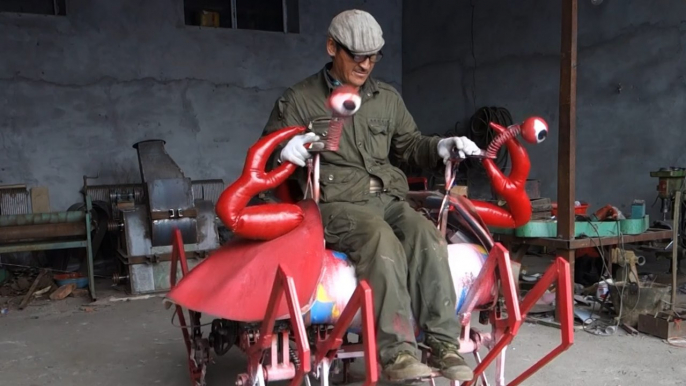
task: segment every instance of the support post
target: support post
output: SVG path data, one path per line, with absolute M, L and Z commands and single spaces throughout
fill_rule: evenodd
M 558 178 L 557 195 L 558 207 L 557 236 L 562 239 L 571 240 L 575 238 L 575 171 L 576 149 L 576 97 L 577 63 L 577 22 L 578 0 L 562 0 L 561 35 L 560 91 L 559 100 L 559 127 L 558 150 Z M 571 249 L 561 249 L 556 252 L 570 263 L 570 281 L 574 284 L 574 269 L 575 251 Z
M 91 198 L 87 193 L 84 193 L 86 198 L 86 211 L 85 216 L 86 236 L 87 266 L 89 281 L 89 288 L 90 294 L 92 301 L 98 300 L 97 299 L 95 287 L 94 272 L 94 261 L 93 241 L 91 235 L 92 228 L 91 223 L 92 210 L 93 210 Z

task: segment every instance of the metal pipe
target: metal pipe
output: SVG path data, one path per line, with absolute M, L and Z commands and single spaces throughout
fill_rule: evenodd
M 36 240 L 56 238 L 61 237 L 78 236 L 82 236 L 86 234 L 86 229 L 85 222 L 80 222 L 76 223 L 48 224 L 43 224 L 20 226 L 3 227 L 0 231 L 0 242 L 14 242 Z
M 675 193 L 675 201 L 676 203 L 674 212 L 673 233 L 672 260 L 672 289 L 670 306 L 670 310 L 674 311 L 677 298 L 677 286 L 678 254 L 678 248 L 679 242 L 678 242 L 680 230 L 679 230 L 681 206 L 681 199 L 682 191 L 678 189 Z
M 85 212 L 81 211 L 67 211 L 65 212 L 31 214 L 9 215 L 0 216 L 0 227 L 48 224 L 75 223 L 83 222 L 85 218 Z M 5 232 L 4 228 L 1 232 Z
M 284 33 L 288 33 L 288 13 L 287 9 L 288 1 L 286 0 L 282 0 L 282 7 L 283 27 L 283 31 Z

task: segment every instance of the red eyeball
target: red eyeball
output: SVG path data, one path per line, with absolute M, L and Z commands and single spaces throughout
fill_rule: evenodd
M 534 116 L 526 119 L 521 125 L 522 137 L 528 142 L 532 144 L 537 144 L 543 142 L 547 136 L 548 132 L 548 126 L 545 120 L 539 117 Z
M 344 85 L 334 89 L 327 102 L 329 108 L 341 116 L 352 116 L 358 111 L 361 105 L 361 98 L 355 88 L 351 86 Z

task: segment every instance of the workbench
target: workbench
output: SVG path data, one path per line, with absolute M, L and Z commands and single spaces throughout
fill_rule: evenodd
M 570 276 L 573 284 L 575 277 L 574 262 L 575 264 L 576 251 L 588 248 L 598 248 L 620 246 L 627 244 L 665 240 L 672 240 L 674 231 L 670 230 L 649 228 L 643 232 L 635 234 L 623 234 L 607 236 L 597 236 L 595 237 L 586 235 L 569 239 L 549 237 L 520 237 L 513 234 L 493 233 L 494 240 L 503 244 L 510 252 L 512 261 L 521 262 L 528 251 L 530 246 L 539 246 L 554 250 L 555 255 L 561 255 L 560 251 L 564 251 L 570 264 Z M 606 256 L 608 266 L 612 263 L 611 258 L 611 254 L 607 252 Z
M 539 237 L 535 238 L 519 237 L 511 235 L 494 233 L 494 239 L 499 242 L 503 243 L 507 248 L 514 252 L 511 260 L 520 261 L 527 249 L 521 246 L 541 246 L 556 250 L 559 249 L 575 251 L 579 249 L 598 247 L 616 246 L 623 244 L 664 240 L 671 240 L 673 235 L 672 230 L 658 229 L 650 228 L 643 233 L 632 235 L 607 236 L 601 237 L 588 237 L 568 239 L 556 238 L 547 238 Z
M 89 291 L 92 299 L 96 300 L 93 266 L 93 251 L 91 234 L 93 230 L 91 213 L 93 208 L 90 197 L 86 196 L 85 209 L 74 211 L 43 213 L 31 213 L 7 215 L 0 216 L 0 254 L 7 253 L 39 251 L 78 248 L 85 248 L 87 253 L 86 260 L 89 284 Z

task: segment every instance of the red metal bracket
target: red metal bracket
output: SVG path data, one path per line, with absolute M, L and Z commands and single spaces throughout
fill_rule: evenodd
M 479 298 L 481 298 L 484 292 L 493 289 L 484 285 L 488 277 L 494 275 L 498 269 L 500 283 L 508 313 L 512 318 L 508 317 L 508 325 L 514 335 L 521 324 L 521 320 L 515 282 L 512 272 L 508 250 L 500 243 L 495 243 L 472 287 L 477 290 L 470 291 L 465 303 L 466 304 L 465 313 L 470 313 L 474 308 Z
M 325 358 L 332 360 L 335 358 L 336 353 L 343 343 L 343 336 L 347 331 L 359 309 L 362 313 L 362 336 L 364 349 L 366 372 L 367 376 L 363 386 L 374 386 L 378 381 L 378 365 L 374 315 L 372 290 L 367 281 L 361 280 L 351 298 L 348 302 L 332 331 L 326 339 L 318 343 L 316 347 L 315 363 L 319 363 Z
M 557 281 L 557 306 L 560 311 L 561 333 L 561 344 L 552 350 L 540 360 L 522 373 L 507 386 L 514 386 L 520 384 L 567 349 L 573 344 L 573 325 L 572 292 L 569 263 L 559 256 L 534 287 L 525 297 L 521 303 L 521 307 L 517 299 L 507 250 L 500 243 L 496 243 L 474 285 L 478 285 L 483 276 L 493 273 L 498 265 L 500 276 L 500 282 L 507 309 L 507 319 L 492 320 L 497 329 L 502 329 L 501 338 L 496 341 L 494 346 L 474 370 L 474 380 L 463 383 L 463 386 L 471 386 L 491 363 L 514 338 L 525 319 L 526 315 L 552 284 Z M 483 289 L 476 286 L 479 292 Z M 467 310 L 471 311 L 471 307 Z
M 311 357 L 309 345 L 306 339 L 306 334 L 303 320 L 295 286 L 294 280 L 286 267 L 279 265 L 276 274 L 265 317 L 261 325 L 259 338 L 255 344 L 245 351 L 249 358 L 249 368 L 254 369 L 258 367 L 264 352 L 272 346 L 272 339 L 275 322 L 277 317 L 276 312 L 284 294 L 289 309 L 291 325 L 297 346 L 298 356 L 301 362 L 299 367 L 295 370 L 295 375 L 292 379 L 290 385 L 296 386 L 301 384 L 306 374 L 310 372 L 311 368 Z
M 170 284 L 172 288 L 175 287 L 177 278 L 177 267 L 179 261 L 181 264 L 181 268 L 183 276 L 187 275 L 188 271 L 188 265 L 181 232 L 178 228 L 173 230 L 172 243 L 171 270 L 170 275 Z
M 189 271 L 181 231 L 178 228 L 173 230 L 170 278 L 170 288 L 175 287 L 177 280 L 177 266 L 180 261 L 182 274 L 185 277 Z M 203 375 L 202 368 L 191 359 L 192 343 L 184 315 L 181 306 L 175 305 L 175 311 L 179 320 L 184 340 L 186 346 L 189 364 L 189 368 L 191 375 L 191 385 L 196 386 L 200 381 Z M 189 310 L 189 320 L 194 321 L 196 318 L 195 312 Z
M 476 279 L 472 288 L 476 288 L 476 291 L 472 291 L 467 300 L 467 307 L 466 312 L 471 312 L 474 308 L 476 302 L 481 296 L 482 292 L 490 289 L 482 284 L 487 277 L 496 273 L 496 267 L 498 270 L 500 287 L 503 292 L 508 317 L 504 320 L 494 321 L 502 324 L 504 328 L 502 339 L 498 340 L 481 362 L 474 370 L 474 380 L 464 383 L 464 386 L 470 386 L 485 370 L 500 353 L 513 339 L 522 323 L 522 317 L 520 312 L 515 283 L 512 273 L 508 250 L 501 243 L 496 243 L 489 253 L 485 263 Z
M 521 373 L 518 377 L 508 384 L 508 386 L 518 385 L 528 378 L 569 348 L 573 343 L 574 334 L 573 315 L 572 289 L 569 262 L 558 256 L 555 261 L 538 282 L 527 294 L 521 304 L 522 320 L 535 304 L 537 300 L 541 298 L 548 288 L 555 282 L 557 283 L 556 302 L 559 312 L 561 335 L 561 343 L 528 369 Z

